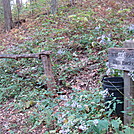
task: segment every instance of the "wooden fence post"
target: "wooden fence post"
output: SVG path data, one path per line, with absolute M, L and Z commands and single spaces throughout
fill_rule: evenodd
M 52 72 L 52 67 L 50 57 L 50 55 L 41 55 L 42 62 L 44 67 L 44 73 L 46 77 L 47 86 L 48 90 L 50 90 L 54 92 L 55 92 L 56 87 L 55 89 L 56 84 L 55 86 L 56 83 L 55 82 L 54 76 Z
M 126 113 L 124 113 L 124 124 L 126 125 L 132 123 L 133 118 L 134 120 L 134 116 L 133 114 L 129 116 L 127 113 L 132 113 L 134 110 L 134 106 L 131 104 L 130 99 L 134 99 L 134 80 L 133 82 L 130 76 L 128 76 L 129 71 L 124 71 L 124 111 L 126 111 Z M 132 40 L 128 41 L 125 41 L 124 44 L 124 48 L 134 48 L 134 41 L 130 41 Z

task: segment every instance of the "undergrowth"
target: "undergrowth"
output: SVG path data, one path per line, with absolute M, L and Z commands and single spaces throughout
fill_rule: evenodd
M 20 112 L 33 109 L 26 121 L 26 126 L 30 126 L 30 130 L 26 129 L 23 131 L 32 132 L 42 124 L 47 128 L 45 134 L 54 133 L 72 134 L 83 133 L 103 134 L 109 132 L 120 134 L 128 133 L 132 134 L 133 129 L 125 125 L 124 127 L 120 118 L 111 119 L 111 115 L 114 109 L 107 111 L 105 106 L 103 96 L 100 94 L 101 88 L 89 90 L 90 89 L 83 90 L 79 90 L 72 88 L 72 83 L 71 81 L 73 77 L 79 75 L 88 64 L 82 64 L 81 55 L 87 58 L 89 63 L 98 65 L 102 67 L 97 70 L 98 77 L 106 71 L 107 52 L 109 47 L 122 47 L 123 41 L 128 40 L 133 38 L 134 29 L 132 28 L 132 24 L 128 24 L 122 21 L 128 18 L 127 13 L 130 13 L 131 8 L 125 9 L 119 9 L 117 12 L 111 8 L 106 10 L 108 14 L 106 17 L 98 16 L 98 12 L 94 9 L 100 5 L 93 6 L 84 10 L 81 8 L 77 9 L 76 7 L 69 8 L 65 6 L 59 8 L 59 12 L 55 15 L 41 15 L 33 21 L 38 25 L 32 26 L 33 24 L 27 26 L 27 31 L 31 31 L 28 37 L 20 34 L 19 38 L 26 40 L 21 44 L 14 45 L 14 49 L 5 51 L 8 53 L 16 54 L 29 53 L 37 53 L 43 50 L 51 50 L 53 53 L 51 57 L 54 73 L 57 85 L 57 94 L 55 95 L 51 92 L 47 91 L 46 83 L 42 76 L 43 76 L 43 67 L 40 59 L 21 59 L 17 60 L 11 59 L 0 59 L 0 70 L 1 74 L 0 79 L 0 102 L 1 104 L 11 99 L 15 100 L 13 104 L 15 109 L 19 109 Z M 71 93 L 65 95 L 61 95 L 65 89 L 67 91 L 71 90 Z

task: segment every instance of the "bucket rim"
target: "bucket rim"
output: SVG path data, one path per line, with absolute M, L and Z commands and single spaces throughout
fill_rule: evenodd
M 103 77 L 101 81 L 101 82 L 110 83 L 111 83 L 110 81 L 114 79 L 119 80 L 117 81 L 112 81 L 112 83 L 120 83 L 124 83 L 124 78 L 122 77 L 118 77 L 120 76 L 116 77 L 115 76 L 113 77 Z

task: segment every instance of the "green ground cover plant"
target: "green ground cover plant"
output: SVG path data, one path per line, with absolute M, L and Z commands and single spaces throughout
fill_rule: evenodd
M 17 111 L 18 114 L 23 113 L 27 116 L 23 119 L 25 123 L 20 125 L 17 123 L 13 123 L 9 125 L 8 132 L 11 133 L 16 133 L 16 130 L 20 129 L 21 133 L 34 133 L 36 130 L 38 133 L 51 134 L 79 134 L 77 133 L 102 134 L 110 133 L 119 134 L 133 134 L 133 124 L 129 124 L 128 126 L 124 126 L 120 118 L 117 117 L 113 118 L 112 113 L 115 109 L 106 110 L 107 108 L 103 96 L 100 76 L 106 73 L 107 68 L 106 64 L 107 60 L 107 52 L 109 47 L 122 47 L 123 41 L 128 40 L 133 38 L 134 28 L 133 30 L 133 25 L 123 20 L 127 20 L 132 8 L 122 7 L 119 9 L 107 8 L 105 16 L 101 16 L 97 10 L 100 9 L 99 4 L 94 0 L 90 7 L 84 7 L 78 6 L 69 8 L 65 5 L 60 7 L 58 13 L 54 15 L 50 14 L 46 15 L 41 15 L 25 26 L 24 24 L 22 28 L 12 32 L 13 35 L 17 35 L 17 41 L 23 41 L 20 43 L 16 43 L 12 49 L 8 49 L 4 52 L 12 54 L 33 53 L 38 53 L 44 50 L 50 50 L 54 53 L 51 56 L 53 70 L 56 81 L 57 92 L 55 95 L 53 92 L 47 91 L 46 82 L 43 76 L 43 66 L 40 59 L 21 59 L 17 60 L 11 59 L 0 59 L 0 101 L 1 107 L 9 101 L 13 100 L 11 104 L 6 108 L 8 109 L 12 108 Z M 89 66 L 94 65 L 98 67 L 97 69 L 92 69 L 95 73 L 90 79 L 92 83 L 97 79 L 96 84 L 100 84 L 98 87 L 92 86 L 92 88 L 88 88 L 88 84 L 84 87 L 77 87 L 76 83 L 80 81 L 76 78 L 80 75 L 86 74 L 87 70 L 90 70 Z M 26 7 L 21 12 L 26 11 L 26 16 L 33 10 L 35 9 L 36 5 L 28 11 Z M 114 76 L 120 75 L 120 71 L 115 69 Z M 38 13 L 43 7 L 38 5 Z M 4 47 L 0 47 L 1 51 Z M 40 132 L 43 128 L 44 132 Z M 20 34 L 24 32 L 25 30 L 25 34 Z

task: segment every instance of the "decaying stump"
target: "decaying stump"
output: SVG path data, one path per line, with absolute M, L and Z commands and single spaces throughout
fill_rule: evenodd
M 41 59 L 44 67 L 44 74 L 46 77 L 47 86 L 48 90 L 55 92 L 55 81 L 54 76 L 52 70 L 52 66 L 50 58 L 50 55 L 53 53 L 50 51 L 42 51 L 44 52 L 33 54 L 22 54 L 18 55 L 10 54 L 6 54 L 0 55 L 0 58 L 10 58 L 18 60 L 20 58 L 36 58 Z

